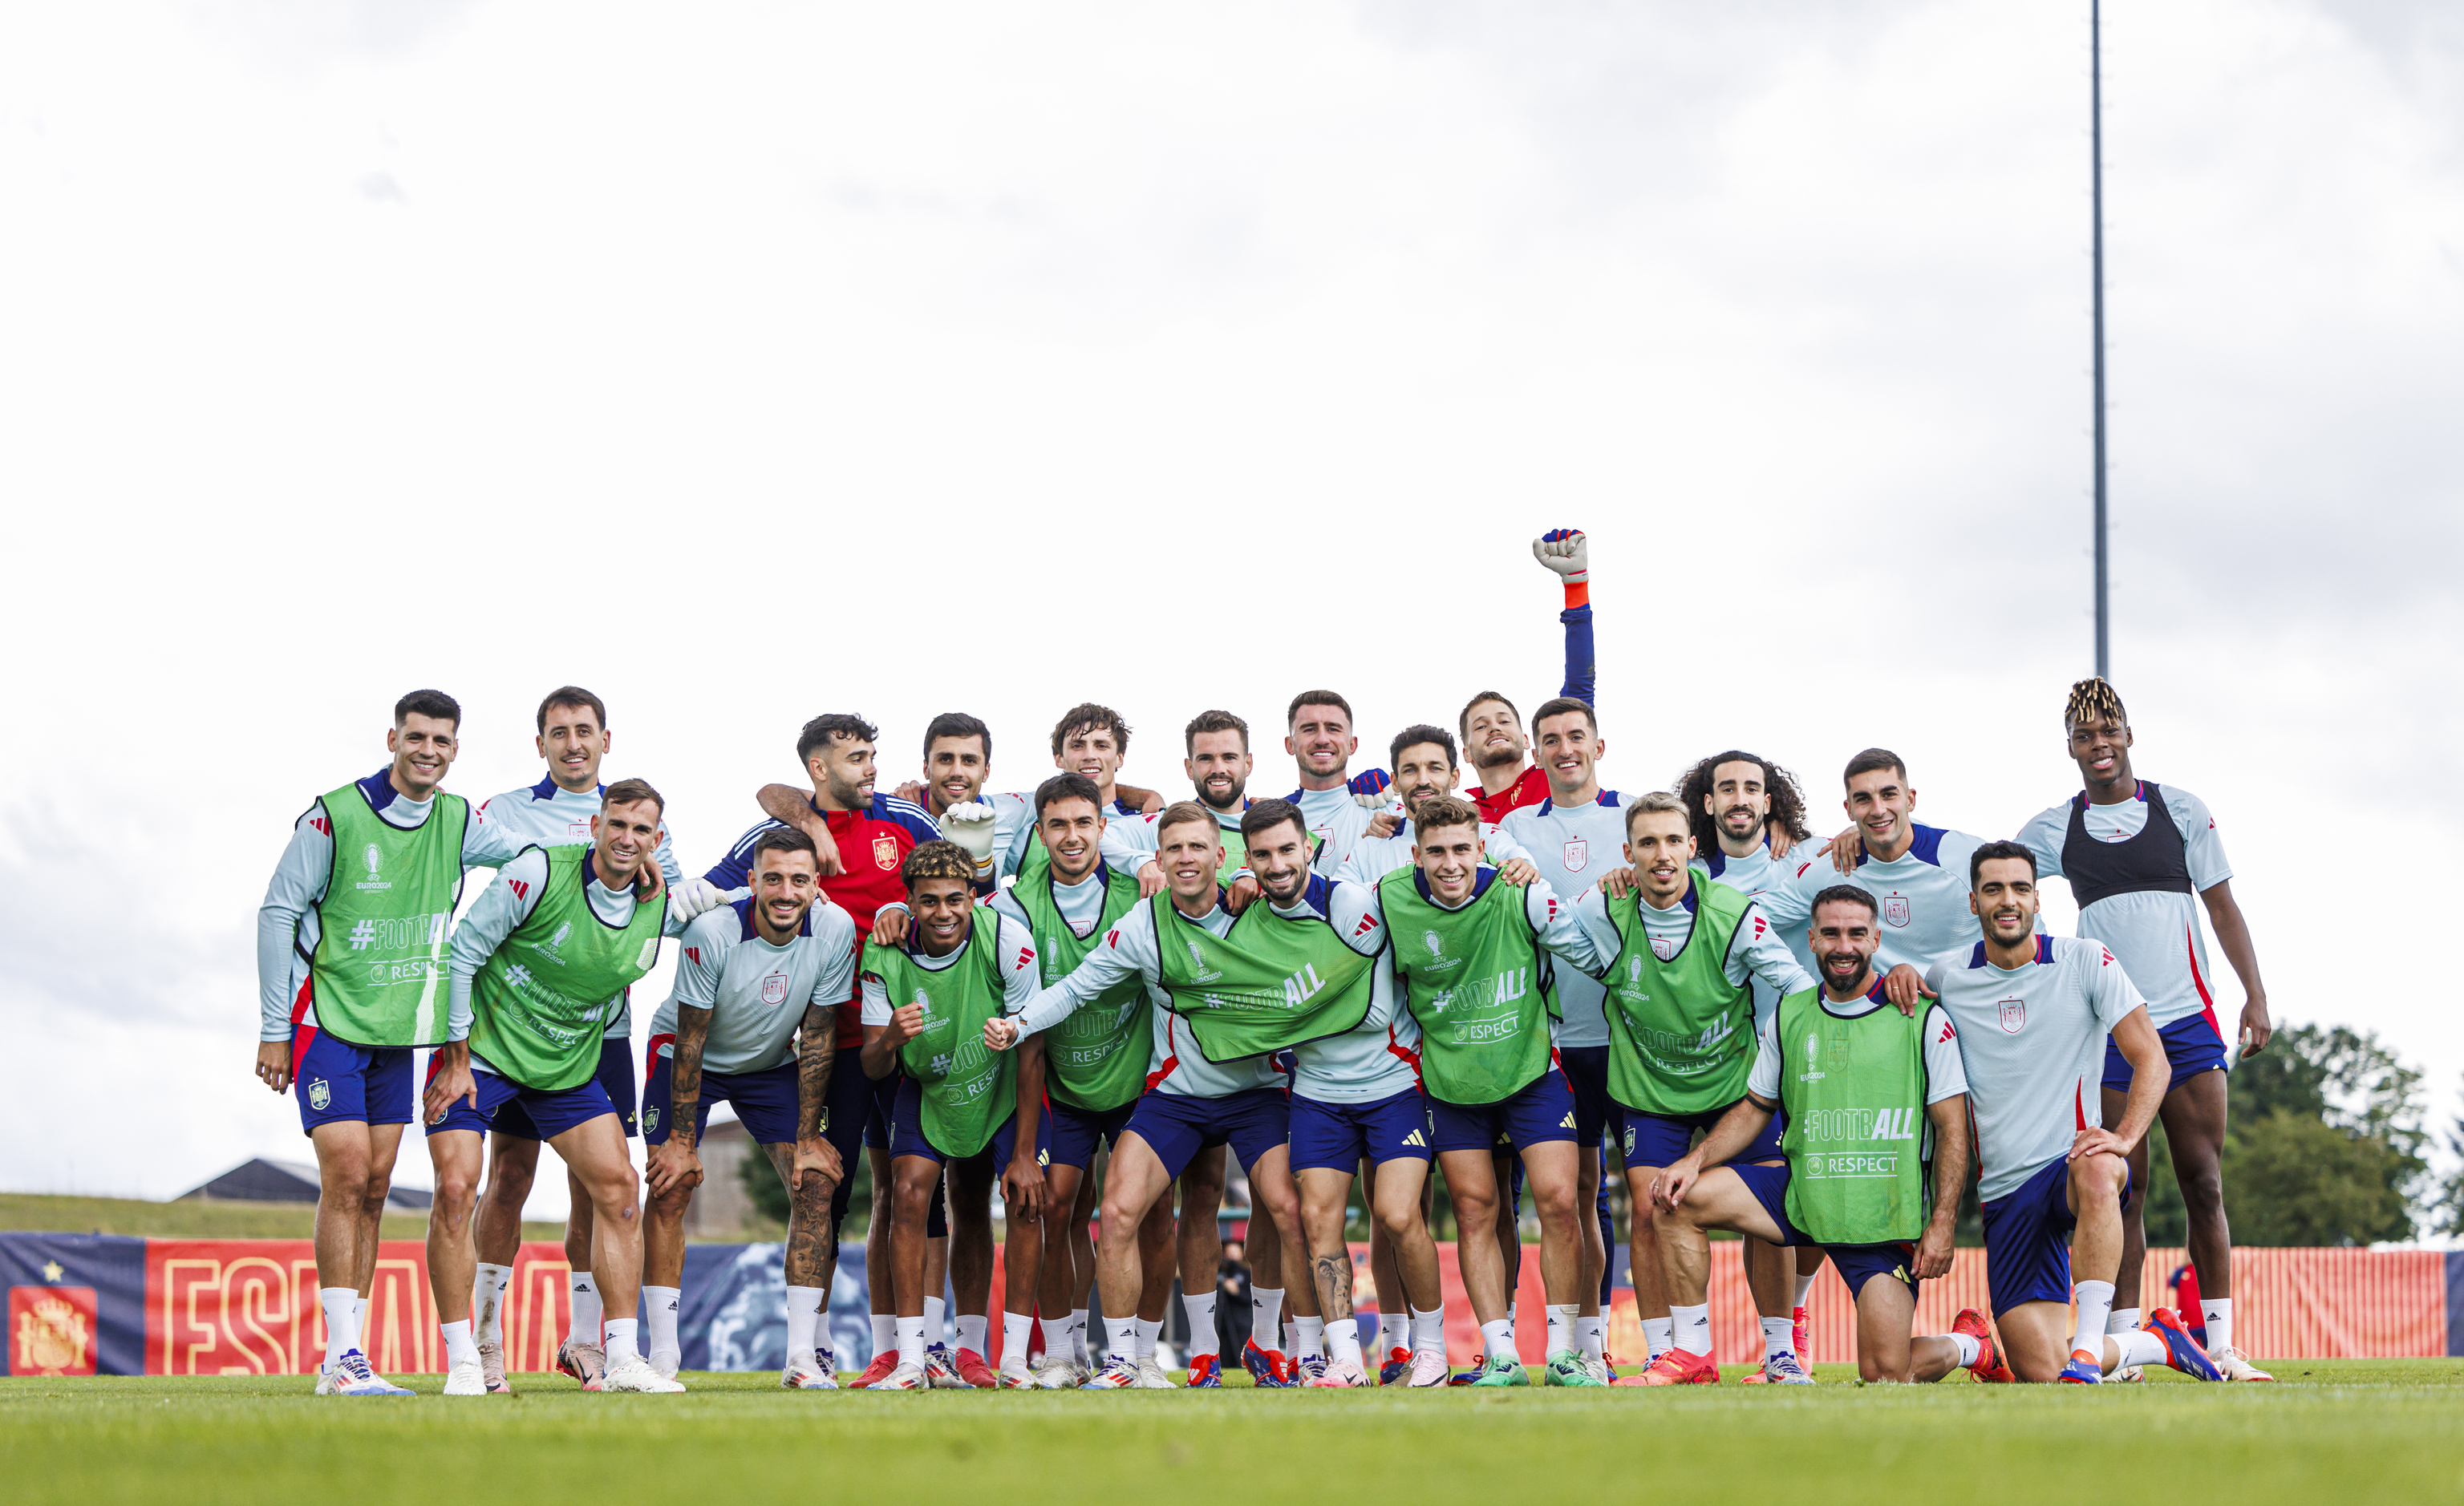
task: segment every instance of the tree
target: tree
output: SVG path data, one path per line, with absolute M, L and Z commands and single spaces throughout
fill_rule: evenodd
M 2267 1050 L 2237 1064 L 2229 1081 L 2229 1121 L 2221 1167 L 2236 1242 L 2245 1245 L 2357 1245 L 2410 1239 L 2416 1233 L 2413 1201 L 2427 1178 L 2425 1112 L 2418 1070 L 2406 1066 L 2370 1033 L 2341 1026 L 2300 1025 L 2278 1031 Z M 2150 1176 L 2149 1237 L 2152 1244 L 2179 1238 L 2184 1228 L 2179 1194 L 2167 1165 Z M 2166 1153 L 2159 1140 L 2150 1152 L 2162 1161 Z M 2167 1199 L 2160 1239 L 2159 1198 Z
M 2464 1235 L 2464 1166 L 2441 1181 L 2431 1211 L 2433 1232 L 2451 1235 Z M 2464 1159 L 2464 1115 L 2460 1115 L 2451 1124 L 2446 1146 L 2452 1154 Z

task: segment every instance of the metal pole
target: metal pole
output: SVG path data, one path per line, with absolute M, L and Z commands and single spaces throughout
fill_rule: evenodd
M 2092 289 L 2094 422 L 2094 562 L 2095 666 L 2098 677 L 2109 678 L 2106 396 L 2101 187 L 2101 0 L 2091 0 Z

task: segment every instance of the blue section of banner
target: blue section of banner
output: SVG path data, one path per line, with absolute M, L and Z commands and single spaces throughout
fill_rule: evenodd
M 95 1364 L 98 1374 L 141 1375 L 145 1371 L 145 1240 L 132 1237 L 38 1233 L 0 1233 L 0 1298 L 11 1288 L 91 1288 L 96 1295 Z M 8 1374 L 16 1345 L 0 1342 L 0 1374 Z
M 2452 1357 L 2464 1356 L 2464 1250 L 2450 1250 L 2445 1256 L 2447 1309 L 2447 1354 Z
M 679 1337 L 684 1370 L 755 1371 L 782 1369 L 785 1360 L 785 1292 L 782 1244 L 687 1245 L 680 1300 Z M 827 1305 L 829 1339 L 840 1370 L 861 1369 L 871 1360 L 871 1331 L 864 1247 L 852 1241 L 843 1246 Z

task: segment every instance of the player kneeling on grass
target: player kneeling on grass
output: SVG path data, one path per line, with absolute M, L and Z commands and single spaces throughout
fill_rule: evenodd
M 728 1101 L 785 1183 L 791 1199 L 785 1256 L 788 1345 L 781 1384 L 791 1388 L 836 1388 L 835 1357 L 816 1337 L 835 1266 L 834 1193 L 844 1174 L 842 1157 L 825 1136 L 833 1116 L 863 1116 L 871 1102 L 863 1085 L 834 1072 L 836 1008 L 849 993 L 856 957 L 856 932 L 848 913 L 819 895 L 819 859 L 810 837 L 791 826 L 763 831 L 753 845 L 748 897 L 697 917 L 683 934 L 673 993 L 653 1018 L 644 1120 L 650 1198 L 645 1259 L 645 1291 L 652 1368 L 672 1377 L 680 1358 L 676 1327 L 684 1256 L 683 1218 L 704 1172 L 695 1149 L 715 1103 Z M 842 1102 L 830 1102 L 833 1080 L 840 1081 Z
M 954 1256 L 977 1244 L 989 1251 L 989 1201 L 994 1175 L 1000 1171 L 1006 1211 L 1004 1352 L 1023 1357 L 1030 1338 L 1039 1275 L 1050 1119 L 1045 1107 L 1043 1041 L 1033 1036 L 1016 1055 L 986 1048 L 984 1024 L 1023 1010 L 1041 989 L 1035 944 L 1025 927 L 995 912 L 976 913 L 973 859 L 954 842 L 935 840 L 911 850 L 901 868 L 913 920 L 905 942 L 888 946 L 867 942 L 862 966 L 865 1071 L 877 1081 L 903 1070 L 891 1122 L 891 1250 L 896 1296 L 898 1364 L 874 1389 L 919 1389 L 927 1386 L 924 1288 L 926 1227 L 931 1198 L 947 1162 Z M 961 1386 L 992 1386 L 998 1380 L 979 1352 L 961 1347 L 953 1377 Z M 1032 1384 L 1022 1369 L 1015 1384 Z
M 1865 890 L 1840 884 L 1815 897 L 1810 939 L 1821 983 L 1782 996 L 1760 1040 L 1743 1101 L 1729 1108 L 1700 1146 L 1659 1173 L 1650 1190 L 1657 1244 L 1675 1324 L 1675 1346 L 1626 1385 L 1716 1384 L 1707 1300 L 1708 1229 L 1729 1230 L 1778 1246 L 1821 1247 L 1847 1281 L 1858 1309 L 1858 1366 L 1863 1381 L 1934 1381 L 1965 1364 L 1983 1375 L 2000 1368 L 1991 1335 L 1980 1313 L 1962 1312 L 1952 1335 L 1910 1338 L 1919 1282 L 1948 1272 L 1959 1200 L 1969 1167 L 1966 1082 L 1955 1029 L 1939 1004 L 1913 1019 L 1890 1005 L 1872 963 L 1879 942 L 1877 906 Z M 1725 1164 L 1762 1135 L 1775 1112 L 1784 1114 L 1780 1165 Z
M 639 1188 L 620 1119 L 598 1077 L 604 1024 L 656 960 L 660 939 L 686 925 L 666 895 L 638 901 L 635 879 L 654 860 L 664 801 L 647 782 L 628 778 L 609 787 L 591 824 L 592 845 L 525 849 L 504 867 L 451 933 L 448 1043 L 433 1054 L 424 1105 L 436 1181 L 428 1243 L 430 1280 L 447 1346 L 449 1395 L 484 1395 L 483 1369 L 469 1324 L 476 1260 L 471 1224 L 490 1122 L 503 1104 L 517 1102 L 586 1190 L 593 1206 L 592 1272 L 606 1307 L 605 1333 L 605 1367 L 597 1388 L 609 1391 L 681 1392 L 686 1387 L 653 1370 L 636 1345 L 642 1249 Z
M 1973 1103 L 1990 1296 L 2011 1372 L 1989 1378 L 2093 1384 L 2119 1367 L 2163 1363 L 2206 1382 L 2222 1377 L 2172 1311 L 2154 1309 L 2140 1329 L 2106 1334 L 2123 1242 L 2122 1204 L 2128 1190 L 2127 1160 L 2151 1124 L 2170 1084 L 2167 1052 L 2140 993 L 2111 952 L 2096 940 L 2038 934 L 2035 859 L 2023 845 L 2000 840 L 1980 845 L 1969 858 L 1970 904 L 1983 934 L 1972 949 L 1935 959 L 1924 982 L 1955 1024 Z M 2107 1034 L 2133 1072 L 2131 1085 L 2117 1127 L 2101 1128 L 2100 1083 Z M 2078 1338 L 2066 1344 L 2075 1262 Z

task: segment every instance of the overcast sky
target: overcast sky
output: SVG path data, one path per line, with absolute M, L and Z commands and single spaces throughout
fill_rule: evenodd
M 1177 727 L 1218 704 L 1260 726 L 1262 791 L 1293 782 L 1275 732 L 1291 691 L 1329 683 L 1354 699 L 1369 763 L 1394 731 L 1495 685 L 1531 705 L 1557 686 L 1556 592 L 1526 543 L 1551 524 L 1592 535 L 1609 784 L 1642 791 L 1712 748 L 1743 743 L 1797 770 L 1835 830 L 1838 767 L 1872 743 L 1907 757 L 1925 820 L 1998 836 L 2078 787 L 2058 725 L 2066 684 L 2089 668 L 2086 28 L 2083 4 L 643 6 L 193 0 L 193 4 L 0 10 L 0 493 L 8 499 L 8 737 L 0 746 L 0 1017 L 19 1068 L 0 1106 L 0 1187 L 170 1195 L 250 1153 L 304 1159 L 295 1108 L 253 1081 L 253 917 L 291 821 L 315 794 L 377 767 L 394 697 L 433 684 L 468 710 L 452 788 L 475 797 L 538 779 L 530 714 L 545 688 L 579 681 L 610 701 L 617 773 L 652 778 L 694 870 L 755 818 L 753 786 L 795 775 L 794 730 L 824 709 L 869 714 L 902 774 L 933 711 L 972 709 L 996 728 L 996 785 L 1031 789 L 1056 712 L 1091 697 L 1133 723 L 1129 777 L 1178 791 Z M 2453 912 L 2390 905 L 2387 863 L 2456 849 L 2464 507 L 2464 27 L 2452 4 L 2147 1 L 2108 7 L 2107 110 L 2116 678 L 2133 712 L 2142 775 L 2198 792 L 2216 811 L 2279 1017 L 2367 1026 L 2428 1070 L 2444 1119 L 2464 1067 L 2459 1012 L 2387 960 L 2464 946 Z

